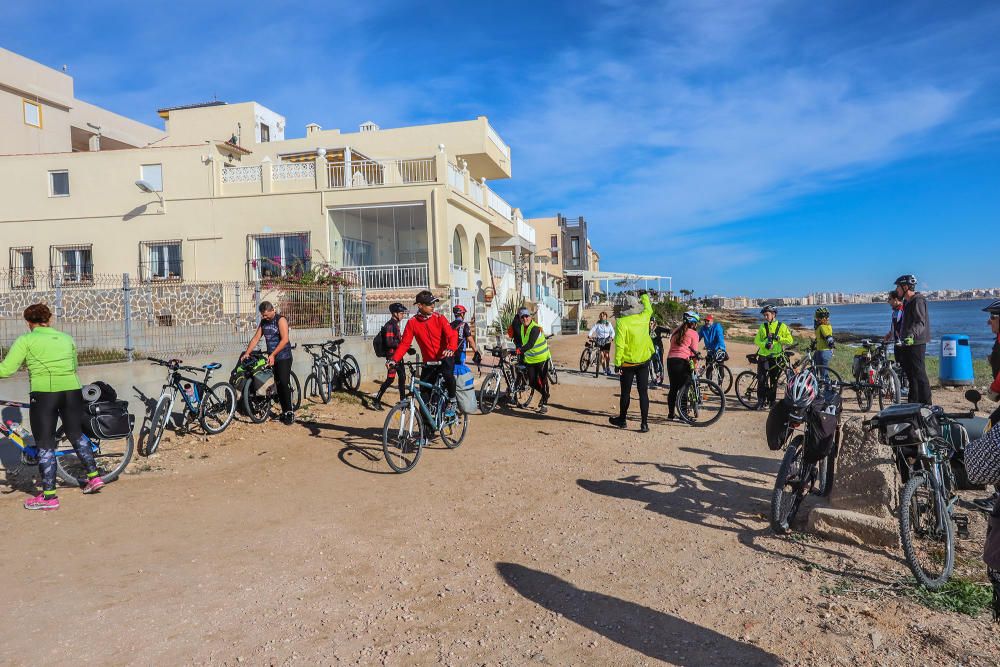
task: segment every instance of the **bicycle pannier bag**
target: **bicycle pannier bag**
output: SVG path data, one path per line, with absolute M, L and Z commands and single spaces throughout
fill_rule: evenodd
M 459 364 L 455 366 L 454 372 L 456 381 L 456 396 L 458 405 L 464 414 L 474 414 L 479 411 L 479 407 L 475 392 L 474 383 L 474 376 L 471 370 L 463 364 Z
M 252 383 L 253 391 L 258 395 L 265 395 L 270 387 L 274 384 L 274 376 L 272 368 L 262 368 L 252 375 Z
M 128 401 L 100 401 L 86 404 L 86 414 L 83 421 L 82 430 L 89 437 L 95 439 L 118 439 L 127 437 L 132 433 L 135 417 L 128 413 Z
M 825 403 L 816 402 L 810 406 L 806 416 L 809 426 L 806 433 L 804 448 L 804 460 L 809 463 L 817 462 L 830 454 L 834 448 L 842 403 L 839 395 L 835 395 Z
M 778 451 L 784 447 L 786 440 L 788 422 L 792 411 L 792 404 L 786 399 L 776 402 L 770 410 L 767 417 L 765 429 L 766 439 L 769 449 L 773 451 Z

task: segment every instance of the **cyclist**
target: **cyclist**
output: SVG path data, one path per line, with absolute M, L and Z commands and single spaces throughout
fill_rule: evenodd
M 31 510 L 57 510 L 60 505 L 56 492 L 56 433 L 57 421 L 61 421 L 67 438 L 87 472 L 87 481 L 82 490 L 88 494 L 100 490 L 104 484 L 100 476 L 89 445 L 83 438 L 84 401 L 77 373 L 77 349 L 72 337 L 50 327 L 52 312 L 45 304 L 32 304 L 22 313 L 29 329 L 28 333 L 17 338 L 0 365 L 0 378 L 10 376 L 19 370 L 22 363 L 26 364 L 30 377 L 30 401 L 29 418 L 32 434 L 39 452 L 39 471 L 42 484 L 42 493 L 25 501 L 24 508 Z
M 472 350 L 473 354 L 478 354 L 478 350 L 475 341 L 470 324 L 464 321 L 468 310 L 462 304 L 456 304 L 452 310 L 455 319 L 451 322 L 451 326 L 456 332 L 458 340 L 458 347 L 456 353 L 456 363 L 461 364 L 466 364 L 467 350 Z
M 815 310 L 814 318 L 815 350 L 813 354 L 813 360 L 816 366 L 820 366 L 824 368 L 820 378 L 825 380 L 828 376 L 826 369 L 830 364 L 835 346 L 832 327 L 829 321 L 830 313 L 829 308 L 821 307 Z
M 989 389 L 989 397 L 995 401 L 1000 400 L 1000 300 L 996 300 L 982 310 L 990 315 L 988 322 L 994 338 L 994 344 L 990 355 L 988 359 L 991 367 L 991 373 L 994 380 Z M 995 492 L 990 496 L 971 501 L 980 509 L 987 512 L 991 512 L 1000 496 L 1000 487 L 995 487 Z
M 895 344 L 901 340 L 899 335 L 903 312 L 903 302 L 895 290 L 888 292 L 887 300 L 892 310 L 891 312 L 890 329 L 887 334 L 883 335 L 883 340 Z
M 445 417 L 454 417 L 456 410 L 456 382 L 454 374 L 454 357 L 458 344 L 456 332 L 445 317 L 435 311 L 434 305 L 441 300 L 428 290 L 421 290 L 416 296 L 417 314 L 408 321 L 396 350 L 386 362 L 387 368 L 398 366 L 415 338 L 424 362 L 440 362 L 439 365 L 425 366 L 421 373 L 421 382 L 434 383 L 439 376 L 444 378 L 448 399 L 445 410 Z
M 675 420 L 675 404 L 678 393 L 685 383 L 691 376 L 691 368 L 690 359 L 698 354 L 699 334 L 697 330 L 700 319 L 699 315 L 693 311 L 688 311 L 683 314 L 683 322 L 670 337 L 670 347 L 667 359 L 667 371 L 669 379 L 668 406 L 668 420 Z
M 408 310 L 403 304 L 396 302 L 389 306 L 390 318 L 383 326 L 378 334 L 384 342 L 385 356 L 390 359 L 400 344 L 401 337 L 400 322 L 408 315 Z M 406 382 L 406 371 L 405 366 L 387 368 L 387 377 L 380 386 L 371 407 L 376 410 L 384 410 L 381 400 L 387 390 L 398 377 L 398 387 L 401 401 L 405 398 Z
M 915 292 L 917 278 L 909 273 L 896 278 L 896 291 L 903 303 L 899 333 L 900 341 L 895 348 L 896 359 L 909 380 L 909 402 L 931 405 L 932 400 L 930 385 L 925 366 L 926 346 L 930 339 L 930 325 L 926 300 L 922 294 Z
M 528 383 L 538 391 L 541 397 L 538 409 L 539 414 L 545 414 L 550 396 L 548 381 L 547 364 L 551 359 L 551 354 L 544 334 L 541 328 L 532 318 L 530 311 L 523 307 L 518 310 L 517 317 L 508 330 L 508 334 L 514 342 L 517 349 L 517 353 L 526 367 Z
M 258 308 L 261 318 L 259 325 L 246 350 L 241 356 L 241 361 L 247 358 L 256 347 L 261 338 L 264 338 L 268 354 L 267 361 L 268 366 L 272 367 L 282 411 L 281 420 L 285 425 L 293 425 L 295 418 L 292 402 L 292 392 L 290 380 L 293 359 L 289 339 L 290 330 L 287 319 L 284 315 L 277 313 L 272 303 L 268 301 L 262 301 Z
M 777 310 L 774 306 L 768 305 L 760 310 L 766 321 L 761 324 L 755 336 L 754 342 L 758 349 L 758 383 L 759 391 L 767 391 L 761 398 L 764 406 L 773 404 L 776 399 L 776 394 L 780 373 L 780 368 L 772 359 L 781 354 L 785 345 L 793 344 L 794 340 L 790 331 L 786 325 L 777 320 Z
M 726 346 L 724 338 L 724 330 L 721 324 L 714 321 L 713 315 L 709 314 L 704 317 L 705 323 L 697 330 L 698 338 L 704 341 L 707 356 L 722 361 L 728 360 L 728 355 L 726 352 Z
M 615 302 L 614 313 L 616 318 L 615 327 L 615 367 L 620 376 L 620 389 L 619 416 L 609 418 L 609 422 L 616 427 L 623 428 L 627 425 L 627 414 L 630 403 L 632 385 L 634 380 L 638 391 L 641 417 L 640 432 L 649 432 L 648 417 L 649 406 L 648 393 L 649 363 L 654 351 L 652 340 L 649 335 L 649 323 L 653 310 L 648 294 L 643 289 L 639 294 L 639 298 L 629 295 L 623 295 Z
M 663 366 L 665 357 L 662 336 L 672 333 L 669 327 L 660 326 L 655 318 L 651 318 L 649 328 L 650 335 L 654 348 L 654 354 L 659 361 L 661 367 Z M 657 385 L 658 381 L 654 373 L 650 373 L 650 384 Z
M 588 335 L 589 340 L 594 341 L 598 349 L 600 355 L 595 370 L 595 378 L 598 377 L 602 363 L 604 367 L 606 375 L 611 376 L 610 365 L 610 353 L 612 341 L 616 331 L 609 321 L 607 312 L 601 312 L 598 320 L 594 327 L 592 327 Z

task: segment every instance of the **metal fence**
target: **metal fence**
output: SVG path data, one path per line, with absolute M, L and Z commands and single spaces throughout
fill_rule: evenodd
M 0 356 L 5 356 L 14 340 L 27 331 L 22 314 L 28 304 L 47 303 L 54 315 L 53 326 L 75 337 L 81 364 L 109 363 L 154 356 L 232 355 L 244 349 L 256 329 L 259 303 L 270 300 L 296 330 L 337 337 L 374 335 L 386 320 L 390 303 L 401 300 L 400 294 L 368 292 L 364 285 L 354 288 L 257 283 L 221 282 L 136 281 L 132 275 L 93 275 L 84 283 L 69 283 L 46 272 L 35 272 L 29 280 L 22 280 L 24 271 L 18 270 L 18 281 L 11 282 L 9 272 L 0 269 Z

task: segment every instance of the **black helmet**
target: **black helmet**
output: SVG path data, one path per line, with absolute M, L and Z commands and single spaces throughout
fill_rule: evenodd
M 777 314 L 777 308 L 772 305 L 767 305 L 762 308 L 760 312 L 762 315 L 768 312 L 774 313 Z
M 389 305 L 389 311 L 391 314 L 402 313 L 408 312 L 408 310 L 402 303 L 397 302 Z
M 900 276 L 896 279 L 894 284 L 914 288 L 917 283 L 917 279 L 915 275 L 909 274 L 905 274 Z
M 1000 314 L 1000 299 L 994 301 L 989 305 L 982 311 L 994 314 Z
M 830 313 L 829 309 L 825 307 L 816 308 L 815 315 L 816 318 L 822 318 L 829 317 Z

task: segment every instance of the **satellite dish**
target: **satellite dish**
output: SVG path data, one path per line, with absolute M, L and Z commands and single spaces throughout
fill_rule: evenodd
M 135 185 L 142 191 L 148 193 L 155 193 L 155 189 L 153 187 L 148 181 L 142 180 L 136 180 Z

